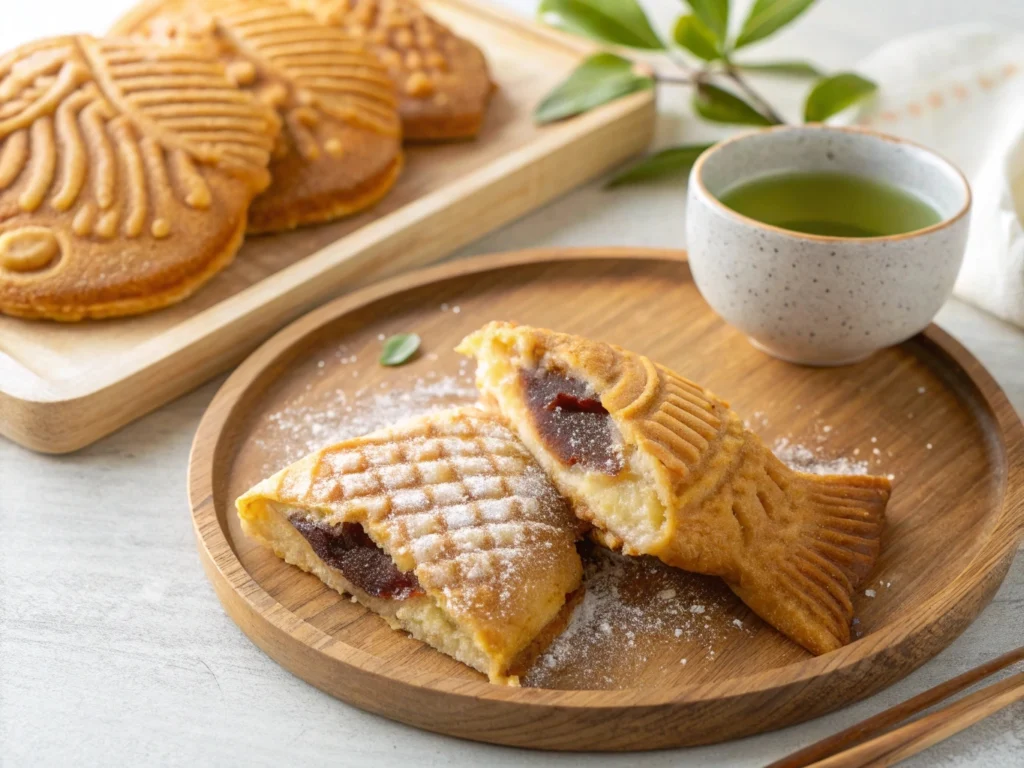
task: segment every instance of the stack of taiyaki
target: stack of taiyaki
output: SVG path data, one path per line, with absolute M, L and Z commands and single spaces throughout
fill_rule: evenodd
M 784 466 L 719 398 L 692 382 L 642 356 L 582 337 L 494 322 L 463 340 L 457 351 L 475 357 L 482 410 L 464 409 L 427 417 L 316 452 L 255 487 L 237 501 L 243 528 L 286 560 L 313 573 L 419 639 L 485 673 L 494 682 L 517 682 L 516 674 L 559 633 L 580 590 L 581 568 L 574 542 L 583 535 L 627 555 L 653 555 L 672 567 L 721 577 L 752 610 L 785 635 L 818 655 L 849 643 L 853 588 L 870 573 L 878 554 L 890 483 L 879 477 L 806 475 Z
M 389 191 L 403 167 L 402 140 L 470 138 L 479 130 L 492 88 L 483 54 L 421 11 L 413 0 L 149 0 L 120 20 L 108 38 L 65 37 L 28 44 L 0 58 L 0 313 L 68 321 L 136 314 L 183 300 L 233 259 L 246 233 L 268 233 L 333 220 L 368 208 Z

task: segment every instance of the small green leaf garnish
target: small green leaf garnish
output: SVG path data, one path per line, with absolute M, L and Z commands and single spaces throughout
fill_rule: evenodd
M 417 351 L 422 340 L 416 333 L 403 333 L 390 336 L 383 344 L 382 352 L 379 362 L 385 366 L 398 366 L 408 361 Z
M 734 62 L 735 67 L 743 71 L 783 76 L 820 78 L 825 76 L 824 72 L 808 62 L 793 60 L 784 60 L 772 62 Z
M 704 83 L 698 86 L 694 94 L 693 102 L 694 110 L 705 119 L 715 122 L 761 126 L 773 124 L 771 120 L 737 96 L 719 87 Z
M 631 61 L 611 53 L 599 53 L 588 58 L 564 81 L 548 94 L 538 107 L 534 116 L 537 123 L 544 124 L 570 117 L 631 93 L 653 87 L 653 80 L 649 77 L 636 74 Z
M 706 29 L 708 29 L 716 43 L 716 47 L 721 50 L 725 50 L 728 31 L 729 5 L 729 0 L 686 0 L 695 15 Z
M 766 38 L 799 16 L 813 4 L 814 0 L 756 0 L 747 17 L 735 42 L 734 48 L 740 48 Z
M 668 176 L 686 171 L 693 165 L 696 160 L 712 144 L 703 144 L 673 147 L 651 154 L 623 172 L 615 176 L 606 184 L 606 188 L 611 188 Z
M 663 50 L 664 46 L 636 0 L 542 0 L 537 12 L 545 22 L 569 32 L 601 41 L 638 49 Z
M 721 57 L 715 38 L 709 29 L 695 15 L 684 15 L 679 17 L 673 31 L 673 38 L 677 44 L 705 61 L 712 61 Z
M 821 122 L 851 106 L 877 90 L 877 84 L 857 74 L 848 72 L 834 75 L 817 82 L 805 101 L 804 117 L 806 122 Z

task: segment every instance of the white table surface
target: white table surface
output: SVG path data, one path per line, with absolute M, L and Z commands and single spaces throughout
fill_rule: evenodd
M 186 457 L 197 424 L 220 381 L 209 384 L 76 455 L 55 458 L 32 454 L 0 439 L 0 765 L 247 765 L 491 766 L 577 764 L 584 758 L 491 747 L 426 733 L 353 709 L 293 677 L 252 645 L 224 613 L 199 567 L 185 496 Z M 648 754 L 586 756 L 590 766 L 759 766 L 883 709 L 1020 644 L 1024 634 L 1024 558 L 1019 556 L 994 601 L 954 644 L 901 683 L 846 710 L 785 730 L 719 746 Z M 677 183 L 605 193 L 594 183 L 462 250 L 461 255 L 541 245 L 682 245 L 683 192 Z M 999 0 L 822 0 L 801 22 L 763 48 L 764 55 L 806 57 L 829 68 L 847 67 L 885 40 L 926 26 L 983 20 L 1024 29 L 1024 3 Z M 1019 410 L 1024 412 L 1024 333 L 954 300 L 937 319 L 987 365 Z M 41 35 L 87 30 L 100 33 L 129 2 L 125 0 L 3 0 L 0 50 Z M 1024 704 L 1019 704 L 907 762 L 915 766 L 1024 766 Z M 675 109 L 667 109 L 659 123 L 659 142 L 690 140 L 700 132 Z M 658 18 L 668 20 L 682 5 L 675 0 L 648 2 Z M 530 13 L 536 0 L 502 0 L 508 5 Z M 676 92 L 665 91 L 661 102 L 683 101 Z

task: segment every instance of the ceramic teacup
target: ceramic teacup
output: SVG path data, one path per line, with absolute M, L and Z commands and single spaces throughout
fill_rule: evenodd
M 693 277 L 704 298 L 724 319 L 747 335 L 754 346 L 789 362 L 817 365 L 839 365 L 859 361 L 877 350 L 903 341 L 924 329 L 950 296 L 962 261 L 968 232 L 971 195 L 965 176 L 949 162 L 921 146 L 867 130 L 811 125 L 777 127 L 744 134 L 712 147 L 698 159 L 690 175 L 687 209 L 687 244 Z M 820 236 L 782 229 L 741 215 L 721 203 L 718 196 L 738 183 L 776 172 L 824 172 L 861 175 L 905 190 L 932 204 L 942 221 L 926 228 L 893 236 L 858 238 Z

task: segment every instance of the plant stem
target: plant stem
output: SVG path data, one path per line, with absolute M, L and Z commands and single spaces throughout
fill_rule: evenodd
M 655 82 L 678 85 L 694 85 L 696 82 L 695 78 L 689 75 L 675 75 L 659 73 L 655 72 L 654 77 Z
M 736 85 L 764 115 L 767 118 L 776 124 L 784 124 L 785 120 L 776 112 L 766 100 L 750 87 L 737 71 L 731 64 L 727 64 L 724 74 L 732 80 Z
M 699 70 L 695 70 L 683 57 L 679 56 L 677 52 L 670 47 L 666 51 L 669 59 L 681 70 L 686 74 L 692 77 L 696 74 L 700 74 Z

